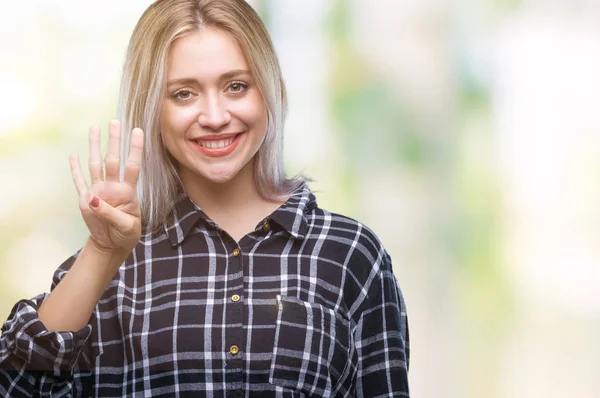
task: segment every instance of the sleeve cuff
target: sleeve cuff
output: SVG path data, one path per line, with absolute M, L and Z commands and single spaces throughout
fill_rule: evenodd
M 50 371 L 58 373 L 72 370 L 79 356 L 91 334 L 95 316 L 94 312 L 86 326 L 75 332 L 56 332 L 48 330 L 38 316 L 38 308 L 49 295 L 44 293 L 30 300 L 21 300 L 15 304 L 8 319 L 2 327 L 2 339 L 10 354 L 14 355 L 25 361 L 27 370 Z

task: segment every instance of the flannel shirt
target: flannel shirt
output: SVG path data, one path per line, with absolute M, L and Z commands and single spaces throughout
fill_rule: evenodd
M 117 397 L 143 396 L 278 397 L 408 397 L 409 337 L 404 299 L 392 270 L 391 259 L 375 234 L 361 223 L 319 208 L 309 188 L 304 184 L 289 200 L 237 242 L 217 225 L 183 193 L 175 203 L 173 215 L 160 232 L 144 232 L 139 242 L 107 287 L 86 327 L 76 332 L 49 332 L 38 317 L 37 310 L 48 294 L 17 302 L 3 327 L 0 342 L 0 397 L 52 396 Z M 63 278 L 76 258 L 76 254 L 60 265 L 54 276 L 52 288 Z

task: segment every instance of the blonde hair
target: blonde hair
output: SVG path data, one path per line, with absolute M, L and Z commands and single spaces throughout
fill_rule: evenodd
M 256 156 L 254 175 L 256 187 L 261 196 L 268 200 L 277 200 L 288 196 L 300 186 L 304 178 L 300 176 L 286 178 L 283 165 L 283 130 L 287 109 L 286 92 L 278 60 L 269 35 L 259 16 L 244 0 L 156 0 L 142 15 L 133 32 L 128 47 L 123 71 L 118 106 L 118 117 L 122 124 L 122 160 L 128 157 L 132 128 L 141 127 L 145 134 L 142 168 L 138 185 L 138 194 L 145 230 L 154 231 L 161 227 L 171 214 L 174 201 L 183 189 L 177 170 L 176 162 L 164 147 L 160 134 L 160 116 L 165 94 L 167 56 L 172 43 L 177 39 L 193 31 L 209 26 L 223 30 L 236 40 L 249 65 L 250 70 L 267 108 L 267 130 L 265 139 Z

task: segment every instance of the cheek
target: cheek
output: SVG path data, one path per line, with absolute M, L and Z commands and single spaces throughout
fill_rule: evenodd
M 252 99 L 252 98 L 239 104 L 236 111 L 237 116 L 249 127 L 262 134 L 262 133 L 266 132 L 267 118 L 267 113 L 264 105 L 261 99 Z
M 171 135 L 183 135 L 192 123 L 198 118 L 195 109 L 192 107 L 180 107 L 172 105 L 165 105 L 161 114 L 162 120 L 161 126 L 163 133 Z

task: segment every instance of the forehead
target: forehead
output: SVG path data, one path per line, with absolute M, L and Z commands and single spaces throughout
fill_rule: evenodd
M 212 27 L 204 27 L 175 40 L 169 51 L 167 63 L 167 73 L 169 79 L 188 77 L 201 77 L 205 78 L 216 77 L 231 70 L 248 70 L 247 62 L 238 44 L 230 35 L 223 31 Z

